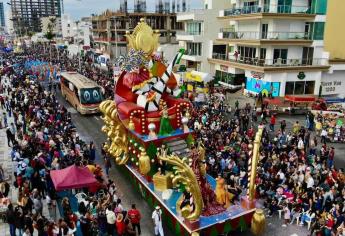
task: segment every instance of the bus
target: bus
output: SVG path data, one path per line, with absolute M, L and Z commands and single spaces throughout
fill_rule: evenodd
M 61 92 L 63 97 L 81 114 L 94 114 L 99 112 L 99 106 L 103 99 L 104 89 L 95 82 L 80 74 L 76 72 L 62 72 L 60 81 L 61 87 Z

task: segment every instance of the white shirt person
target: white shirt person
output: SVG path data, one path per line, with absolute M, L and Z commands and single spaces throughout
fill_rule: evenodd
M 155 229 L 155 236 L 164 236 L 164 234 L 162 224 L 162 212 L 159 206 L 156 206 L 156 207 L 152 214 L 152 218 L 155 226 L 154 231 Z

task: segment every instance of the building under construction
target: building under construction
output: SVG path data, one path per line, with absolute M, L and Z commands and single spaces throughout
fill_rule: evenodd
M 46 17 L 53 16 L 60 17 L 63 10 L 62 3 L 63 0 L 11 0 L 10 3 L 11 8 L 13 25 L 16 30 L 16 34 L 23 35 L 28 33 L 26 32 L 41 32 L 41 17 Z
M 133 30 L 142 17 L 145 19 L 146 23 L 156 30 L 159 30 L 161 34 L 160 41 L 160 45 L 169 44 L 177 44 L 176 37 L 176 31 L 183 30 L 183 24 L 176 21 L 176 13 L 173 13 L 170 9 L 170 0 L 168 4 L 163 4 L 168 2 L 167 0 L 163 1 L 158 0 L 158 4 L 155 12 L 148 12 L 146 9 L 146 0 L 134 0 L 134 9 L 129 10 L 127 0 L 121 0 L 120 5 L 120 10 L 115 12 L 107 10 L 107 11 L 100 15 L 92 17 L 92 29 L 94 42 L 94 46 L 103 52 L 108 54 L 112 57 L 116 57 L 122 54 L 125 54 L 127 50 L 127 44 L 125 36 L 126 31 L 130 31 Z M 165 7 L 169 7 L 169 9 L 165 9 Z

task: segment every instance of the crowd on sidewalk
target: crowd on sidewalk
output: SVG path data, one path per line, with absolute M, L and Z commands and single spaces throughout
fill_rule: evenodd
M 43 61 L 47 59 L 44 55 L 37 57 L 38 53 L 29 49 L 19 57 L 12 54 L 2 54 L 2 67 L 7 69 L 2 71 L 0 82 L 0 99 L 2 112 L 1 116 L 0 128 L 6 129 L 6 134 L 12 162 L 14 173 L 6 173 L 0 167 L 0 213 L 8 224 L 10 236 L 32 236 L 35 229 L 39 236 L 72 235 L 77 235 L 79 230 L 85 236 L 92 235 L 135 235 L 140 234 L 140 213 L 134 205 L 127 211 L 123 206 L 116 192 L 116 188 L 113 182 L 103 175 L 100 167 L 95 164 L 96 152 L 94 143 L 87 144 L 80 138 L 67 109 L 59 104 L 54 91 L 47 89 L 40 83 L 40 79 L 22 66 L 25 60 L 38 59 Z M 78 203 L 77 211 L 70 205 L 68 197 L 60 197 L 56 192 L 49 171 L 62 169 L 72 165 L 93 167 L 92 171 L 100 184 L 100 191 L 92 192 L 84 191 L 88 194 L 84 201 Z M 60 54 L 60 60 L 51 61 L 61 66 L 76 66 L 75 59 L 69 59 Z M 16 200 L 10 198 L 9 193 L 13 187 L 19 191 Z M 87 65 L 83 63 L 83 73 L 103 73 L 96 70 L 88 70 Z M 58 204 L 62 210 L 61 218 L 57 219 L 55 210 Z M 43 214 L 43 209 L 47 207 L 49 215 Z M 9 65 L 18 64 L 15 68 Z
M 228 190 L 233 196 L 232 201 L 239 201 L 242 194 L 246 194 L 248 179 L 247 175 L 249 154 L 249 148 L 255 137 L 255 128 L 259 125 L 264 127 L 260 148 L 258 172 L 256 179 L 256 196 L 263 200 L 269 216 L 278 215 L 284 218 L 282 227 L 287 227 L 295 222 L 301 226 L 306 225 L 310 231 L 310 235 L 345 235 L 345 208 L 344 204 L 345 198 L 345 174 L 343 168 L 335 168 L 334 163 L 335 149 L 326 139 L 320 142 L 314 130 L 313 124 L 304 127 L 297 121 L 289 131 L 286 127 L 286 121 L 282 120 L 278 123 L 274 113 L 268 122 L 265 117 L 257 114 L 255 106 L 248 104 L 244 107 L 240 107 L 237 100 L 233 110 L 223 106 L 224 102 L 211 94 L 206 105 L 194 108 L 190 122 L 194 126 L 198 138 L 203 140 L 206 148 L 208 173 L 216 177 L 221 177 L 226 179 Z

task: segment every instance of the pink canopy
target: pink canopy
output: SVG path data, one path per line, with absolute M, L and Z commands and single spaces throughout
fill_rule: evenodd
M 60 170 L 52 170 L 50 173 L 51 178 L 55 187 L 56 191 L 59 191 L 69 189 L 76 189 L 80 188 L 93 186 L 98 184 L 98 182 L 93 175 L 89 170 L 87 167 L 78 167 L 74 165 L 71 166 Z

